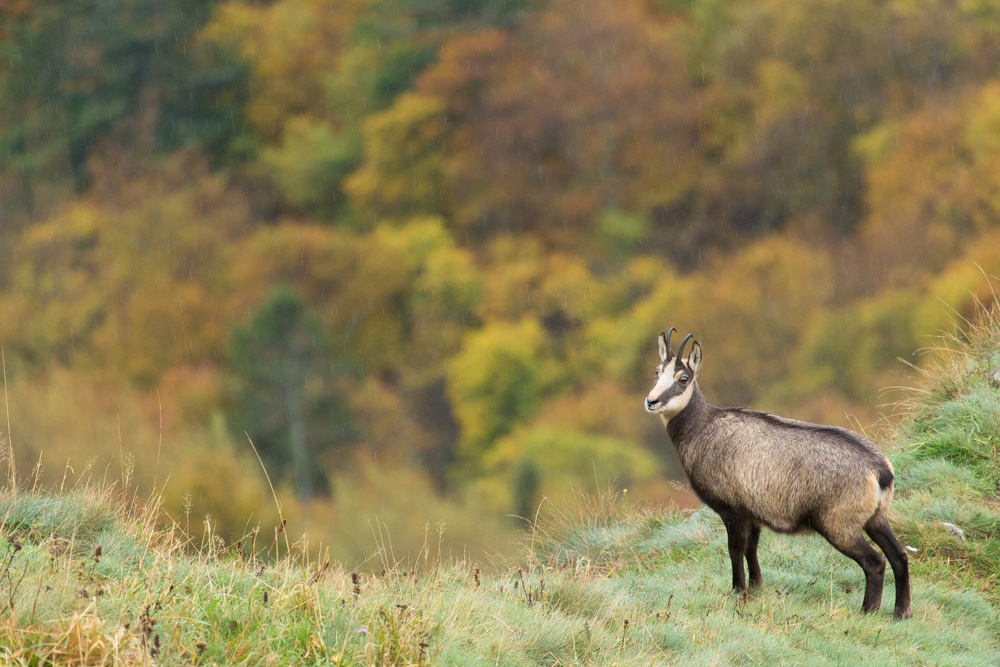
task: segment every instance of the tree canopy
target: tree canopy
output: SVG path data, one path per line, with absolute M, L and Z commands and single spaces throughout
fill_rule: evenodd
M 430 492 L 458 499 L 478 495 L 497 512 L 518 513 L 592 470 L 663 497 L 672 462 L 656 423 L 641 412 L 660 329 L 694 331 L 706 350 L 702 386 L 710 399 L 846 425 L 848 414 L 875 420 L 885 387 L 905 383 L 906 361 L 954 318 L 997 301 L 986 277 L 1000 274 L 1000 2 L 831 0 L 520 0 L 225 0 L 61 2 L 7 2 L 0 19 L 0 339 L 13 380 L 45 384 L 64 373 L 79 383 L 144 393 L 145 419 L 194 435 L 230 458 L 248 432 L 282 484 L 305 500 L 335 493 L 336 479 L 384 467 L 419 472 Z

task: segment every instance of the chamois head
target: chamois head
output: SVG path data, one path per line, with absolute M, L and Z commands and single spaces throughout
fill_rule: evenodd
M 680 412 L 686 407 L 694 392 L 695 382 L 701 359 L 701 346 L 696 340 L 687 359 L 683 358 L 685 348 L 692 335 L 685 337 L 676 355 L 671 350 L 670 337 L 675 330 L 672 326 L 668 332 L 661 332 L 658 337 L 659 351 L 661 362 L 655 369 L 655 384 L 645 400 L 645 407 L 648 412 L 659 414 L 668 420 Z

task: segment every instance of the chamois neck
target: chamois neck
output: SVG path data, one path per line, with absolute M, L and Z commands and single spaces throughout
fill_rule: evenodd
M 675 446 L 680 450 L 688 440 L 691 433 L 698 430 L 708 420 L 710 412 L 715 408 L 705 398 L 696 382 L 689 402 L 682 410 L 671 418 L 666 423 L 668 434 Z

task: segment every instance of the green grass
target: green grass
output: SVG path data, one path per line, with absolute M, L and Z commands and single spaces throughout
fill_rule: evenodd
M 108 489 L 82 488 L 66 494 L 0 492 L 0 663 L 22 665 L 121 664 L 537 665 L 568 664 L 653 665 L 840 665 L 1000 665 L 1000 495 L 995 449 L 1000 433 L 1000 391 L 988 382 L 1000 345 L 1000 330 L 995 319 L 973 329 L 958 351 L 927 375 L 925 390 L 912 402 L 910 416 L 885 443 L 898 473 L 893 525 L 903 545 L 910 545 L 914 618 L 892 621 L 893 580 L 888 572 L 883 611 L 868 617 L 859 612 L 864 583 L 861 570 L 816 536 L 790 537 L 764 533 L 760 548 L 765 586 L 747 598 L 729 593 L 730 571 L 723 525 L 710 510 L 682 513 L 635 507 L 617 493 L 581 498 L 577 507 L 552 509 L 527 534 L 517 563 L 491 567 L 441 558 L 431 545 L 411 562 L 389 563 L 386 548 L 377 555 L 374 571 L 357 572 L 303 555 L 311 550 L 285 545 L 284 536 L 267 527 L 235 544 L 224 544 L 207 528 L 198 538 L 157 526 L 160 515 L 156 504 L 129 504 Z M 941 522 L 959 525 L 967 539 L 958 540 Z
M 639 510 L 609 496 L 540 527 L 521 567 L 484 573 L 468 562 L 435 563 L 433 559 L 363 575 L 290 556 L 272 564 L 210 541 L 193 551 L 177 533 L 156 532 L 143 512 L 122 512 L 110 495 L 82 491 L 65 496 L 25 495 L 0 500 L 12 537 L 0 547 L 0 659 L 5 664 L 85 664 L 140 663 L 153 657 L 158 664 L 502 664 L 998 664 L 1000 616 L 984 582 L 968 586 L 966 565 L 917 552 L 914 562 L 914 619 L 892 622 L 891 605 L 873 618 L 858 613 L 863 585 L 860 570 L 816 537 L 765 536 L 761 548 L 766 586 L 747 600 L 728 592 L 729 566 L 722 523 L 709 510 L 662 516 Z

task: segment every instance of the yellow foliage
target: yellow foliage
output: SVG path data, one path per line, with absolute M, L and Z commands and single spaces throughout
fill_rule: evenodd
M 833 290 L 830 256 L 804 242 L 780 237 L 772 237 L 729 256 L 715 259 L 704 273 L 698 274 L 698 286 L 689 292 L 689 301 L 681 305 L 681 312 L 690 313 L 696 324 L 694 332 L 703 345 L 705 362 L 702 381 L 716 401 L 737 405 L 748 405 L 767 387 L 774 385 L 785 377 L 791 357 L 800 342 L 800 336 L 813 313 L 827 306 Z
M 895 287 L 912 288 L 929 276 L 941 271 L 947 263 L 961 253 L 963 244 L 975 235 L 991 229 L 1000 215 L 1000 188 L 996 176 L 1000 167 L 1000 143 L 995 139 L 1000 123 L 1000 84 L 992 80 L 949 104 L 935 103 L 911 114 L 901 122 L 892 121 L 856 141 L 856 151 L 870 160 L 868 199 L 870 212 L 861 229 L 860 244 L 869 260 L 862 273 L 876 284 L 888 283 Z
M 730 255 L 716 256 L 703 271 L 682 278 L 663 265 L 654 290 L 625 315 L 594 320 L 586 329 L 583 358 L 576 365 L 590 368 L 595 375 L 612 378 L 644 391 L 657 361 L 655 334 L 672 326 L 701 340 L 706 352 L 702 383 L 714 401 L 747 405 L 767 387 L 783 379 L 791 356 L 812 313 L 826 307 L 832 294 L 832 269 L 828 255 L 804 243 L 787 238 L 773 237 Z
M 105 371 L 149 384 L 171 365 L 216 361 L 227 327 L 225 267 L 219 260 L 231 242 L 246 231 L 249 215 L 244 200 L 217 175 L 210 174 L 203 160 L 195 154 L 179 153 L 154 167 L 145 166 L 136 175 L 125 165 L 95 163 L 93 191 L 27 232 L 13 249 L 13 288 L 2 297 L 17 319 L 6 333 L 6 342 L 29 358 L 41 362 L 52 356 L 65 362 L 83 359 Z
M 592 494 L 605 489 L 612 484 L 625 488 L 648 480 L 661 471 L 657 458 L 634 442 L 595 434 L 569 427 L 532 427 L 528 426 L 501 439 L 483 459 L 483 474 L 473 486 L 477 494 L 484 498 L 489 505 L 499 511 L 525 512 L 534 509 L 543 495 L 557 505 L 565 505 L 582 491 Z M 530 489 L 518 488 L 526 474 L 531 476 Z M 529 491 L 530 498 L 517 497 Z
M 482 297 L 484 280 L 472 254 L 467 250 L 449 245 L 436 248 L 428 254 L 424 270 L 416 285 L 416 297 L 428 307 L 437 308 L 443 318 L 470 323 Z
M 655 355 L 657 348 L 655 334 L 672 326 L 689 331 L 699 313 L 684 308 L 684 304 L 691 302 L 695 283 L 689 278 L 680 276 L 667 264 L 645 260 L 636 260 L 630 264 L 628 272 L 633 280 L 651 292 L 627 313 L 610 317 L 602 317 L 588 323 L 583 333 L 583 340 L 574 353 L 574 363 L 585 377 L 608 378 L 638 389 L 651 373 L 658 360 Z
M 987 83 L 975 96 L 970 106 L 970 116 L 964 129 L 964 143 L 966 148 L 972 152 L 978 160 L 995 159 L 1000 157 L 1000 81 L 994 79 Z
M 627 392 L 619 384 L 607 379 L 595 379 L 582 384 L 579 390 L 571 394 L 558 396 L 548 399 L 533 421 L 532 426 L 574 430 L 585 433 L 602 435 L 634 442 L 642 442 L 650 433 L 650 422 L 637 416 L 636 410 L 642 408 L 645 391 Z
M 258 230 L 233 250 L 232 282 L 240 313 L 255 308 L 275 284 L 293 285 L 316 310 L 326 326 L 370 370 L 402 369 L 441 374 L 443 360 L 457 350 L 462 333 L 474 322 L 473 314 L 481 294 L 481 276 L 469 251 L 458 249 L 439 218 L 415 218 L 394 226 L 385 225 L 367 235 L 315 225 L 288 223 Z
M 914 326 L 924 345 L 929 344 L 926 338 L 952 332 L 961 324 L 960 319 L 973 320 L 977 308 L 983 305 L 996 307 L 997 291 L 1000 287 L 1000 230 L 995 230 L 976 239 L 968 247 L 963 255 L 949 263 L 944 270 L 930 281 L 926 295 L 913 314 Z
M 203 30 L 201 38 L 206 41 L 231 47 L 252 65 L 252 97 L 246 107 L 247 117 L 259 135 L 269 140 L 278 138 L 288 118 L 307 113 L 321 119 L 327 115 L 328 105 L 324 80 L 337 66 L 341 52 L 346 51 L 354 24 L 368 0 L 342 0 L 332 3 L 327 0 L 282 0 L 278 2 L 263 4 L 240 1 L 223 3 L 218 7 L 212 20 Z
M 756 74 L 759 85 L 759 93 L 762 97 L 764 111 L 769 117 L 758 118 L 758 122 L 766 123 L 787 112 L 797 110 L 808 94 L 808 82 L 806 77 L 786 62 L 774 58 L 764 60 L 758 64 Z
M 365 159 L 363 165 L 345 181 L 345 188 L 355 205 L 367 220 L 407 217 L 423 213 L 437 213 L 441 207 L 441 144 L 446 125 L 443 103 L 434 97 L 412 93 L 401 94 L 391 109 L 368 117 L 364 124 Z
M 449 245 L 437 248 L 428 255 L 423 270 L 414 284 L 413 302 L 412 341 L 407 354 L 409 365 L 415 370 L 419 368 L 432 376 L 440 376 L 442 361 L 452 357 L 459 351 L 462 338 L 467 330 L 479 322 L 476 313 L 482 298 L 484 278 L 469 251 Z
M 490 245 L 489 268 L 485 275 L 485 290 L 478 314 L 484 319 L 515 320 L 530 314 L 543 321 L 549 318 L 565 319 L 570 327 L 582 324 L 613 307 L 616 296 L 608 284 L 594 275 L 584 260 L 564 253 L 546 252 L 534 239 L 504 236 L 497 239 Z
M 0 319 L 0 336 L 9 345 L 14 342 L 26 356 L 40 360 L 52 356 L 66 362 L 74 356 L 77 338 L 83 339 L 100 317 L 104 306 L 104 295 L 94 287 L 106 272 L 91 250 L 100 244 L 99 212 L 94 206 L 78 205 L 62 212 L 51 220 L 34 226 L 22 238 L 15 249 L 12 264 L 11 287 L 0 298 L 5 316 Z
M 542 328 L 536 320 L 527 319 L 515 324 L 490 323 L 480 330 L 467 334 L 462 350 L 447 366 L 448 394 L 462 432 L 460 446 L 467 459 L 474 462 L 496 439 L 535 414 L 540 405 L 548 374 L 543 356 L 546 340 Z
M 437 219 L 421 219 L 397 228 L 387 228 L 370 235 L 361 235 L 326 227 L 288 223 L 275 227 L 261 229 L 246 239 L 234 252 L 235 258 L 232 263 L 233 281 L 242 312 L 254 308 L 276 283 L 295 286 L 309 304 L 317 308 L 324 323 L 339 339 L 348 343 L 357 357 L 379 370 L 402 363 L 408 325 L 406 296 L 420 272 L 424 261 L 434 249 L 448 245 L 451 240 Z
M 412 217 L 406 220 L 404 224 L 395 226 L 382 225 L 374 231 L 371 237 L 373 242 L 379 246 L 397 253 L 407 262 L 409 270 L 415 270 L 424 264 L 430 254 L 439 249 L 452 246 L 453 242 L 441 218 L 429 216 L 425 217 Z

